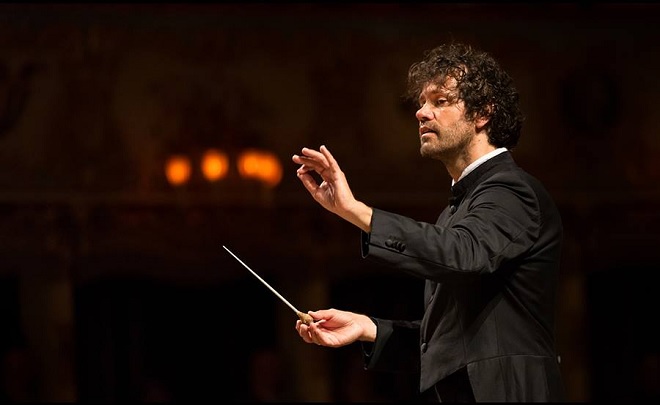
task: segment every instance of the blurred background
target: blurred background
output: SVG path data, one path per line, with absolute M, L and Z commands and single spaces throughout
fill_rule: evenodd
M 423 281 L 372 265 L 360 257 L 359 230 L 317 206 L 296 178 L 291 156 L 305 146 L 327 145 L 343 168 L 358 200 L 432 223 L 447 203 L 450 179 L 442 165 L 420 158 L 414 110 L 402 100 L 408 67 L 432 47 L 449 40 L 466 41 L 493 54 L 515 79 L 527 119 L 514 159 L 545 183 L 561 209 L 566 230 L 558 307 L 558 348 L 570 401 L 649 401 L 659 399 L 657 300 L 652 277 L 660 268 L 660 142 L 658 135 L 660 36 L 660 6 L 652 3 L 405 3 L 141 4 L 0 4 L 0 400 L 65 402 L 278 401 L 406 401 L 414 396 L 418 384 L 412 377 L 363 371 L 358 344 L 335 350 L 304 344 L 295 333 L 296 316 L 221 247 L 225 245 L 301 310 L 335 307 L 380 317 L 421 318 Z

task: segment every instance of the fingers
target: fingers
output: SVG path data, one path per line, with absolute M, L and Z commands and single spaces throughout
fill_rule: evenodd
M 310 172 L 314 171 L 320 174 L 325 170 L 325 167 L 318 163 L 313 161 L 309 160 L 309 158 L 303 157 L 297 155 L 293 155 L 292 159 L 295 163 L 299 163 L 300 165 L 296 172 L 298 176 L 306 174 Z
M 309 166 L 302 164 L 297 170 L 297 174 L 304 174 L 308 172 L 314 170 L 309 167 Z
M 321 174 L 324 170 L 328 168 L 327 163 L 318 161 L 313 158 L 301 156 L 294 155 L 294 161 L 301 164 L 301 167 L 297 170 L 300 172 L 307 172 L 313 170 Z
M 301 168 L 297 169 L 300 171 L 303 170 L 305 171 L 314 170 L 320 173 L 322 171 L 330 166 L 327 156 L 330 156 L 335 165 L 336 163 L 327 149 L 323 144 L 320 148 L 324 153 L 305 147 L 302 148 L 302 155 L 293 155 L 292 160 L 296 163 L 301 164 Z
M 337 163 L 333 156 L 330 152 L 325 145 L 321 145 L 320 150 L 320 151 L 323 155 L 328 163 L 328 165 L 333 167 L 338 165 L 337 164 Z
M 320 186 L 310 172 L 315 172 L 320 175 L 324 181 L 330 181 L 326 174 L 333 172 L 326 172 L 329 167 L 329 163 L 326 155 L 330 157 L 334 163 L 332 156 L 324 145 L 320 147 L 323 153 L 306 147 L 302 148 L 302 155 L 292 155 L 292 161 L 301 165 L 297 170 L 296 174 L 303 184 L 306 189 L 314 196 Z
M 313 317 L 313 319 L 317 320 L 316 323 L 319 324 L 324 322 L 331 318 L 336 314 L 336 310 L 332 309 L 321 309 L 323 310 L 312 311 L 308 311 L 308 314 Z
M 315 343 L 312 338 L 311 332 L 309 331 L 309 327 L 303 323 L 299 320 L 296 323 L 296 329 L 303 340 L 307 343 Z
M 309 325 L 305 324 L 300 320 L 296 320 L 296 329 L 301 338 L 307 343 L 310 343 L 323 346 L 327 346 L 328 344 L 323 336 L 323 327 L 319 326 L 326 322 L 326 319 L 321 319 L 314 315 L 324 311 L 308 311 L 308 314 L 314 318 L 314 322 L 310 323 Z
M 317 345 L 326 345 L 322 341 L 321 339 L 320 330 L 317 323 L 314 323 L 309 325 L 307 329 L 307 333 L 306 337 L 310 338 L 309 339 L 309 343 L 313 343 Z
M 323 144 L 320 148 L 320 152 L 313 149 L 305 147 L 302 148 L 302 152 L 305 156 L 322 162 L 327 163 L 325 154 L 321 152 L 328 149 Z
M 298 173 L 298 177 L 302 183 L 305 188 L 313 195 L 314 195 L 319 186 L 318 185 L 314 178 L 310 175 L 305 173 Z

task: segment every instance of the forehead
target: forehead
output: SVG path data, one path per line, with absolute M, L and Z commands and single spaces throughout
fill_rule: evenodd
M 428 82 L 423 86 L 421 91 L 420 96 L 421 97 L 427 96 L 431 94 L 455 94 L 457 87 L 457 81 L 452 77 L 446 77 L 444 78 L 437 78 Z

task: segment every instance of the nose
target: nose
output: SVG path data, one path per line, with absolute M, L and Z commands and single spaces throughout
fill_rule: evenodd
M 428 108 L 427 104 L 423 104 L 416 112 L 415 115 L 418 121 L 420 122 L 424 122 L 428 121 L 432 118 L 432 114 L 430 110 L 430 108 Z

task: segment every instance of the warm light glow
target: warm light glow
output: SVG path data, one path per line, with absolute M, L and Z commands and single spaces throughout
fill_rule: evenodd
M 165 173 L 169 183 L 174 186 L 179 186 L 188 182 L 191 175 L 191 163 L 189 158 L 184 155 L 178 154 L 176 155 L 172 155 L 167 161 L 165 167 Z
M 213 182 L 223 178 L 227 175 L 229 167 L 229 160 L 227 155 L 222 151 L 215 149 L 209 149 L 203 154 L 201 165 L 201 169 L 203 174 L 206 179 Z
M 276 155 L 270 152 L 256 149 L 248 149 L 242 153 L 238 158 L 237 165 L 239 173 L 242 177 L 256 179 L 262 182 L 269 187 L 274 187 L 281 181 L 282 175 L 282 167 L 280 162 Z

